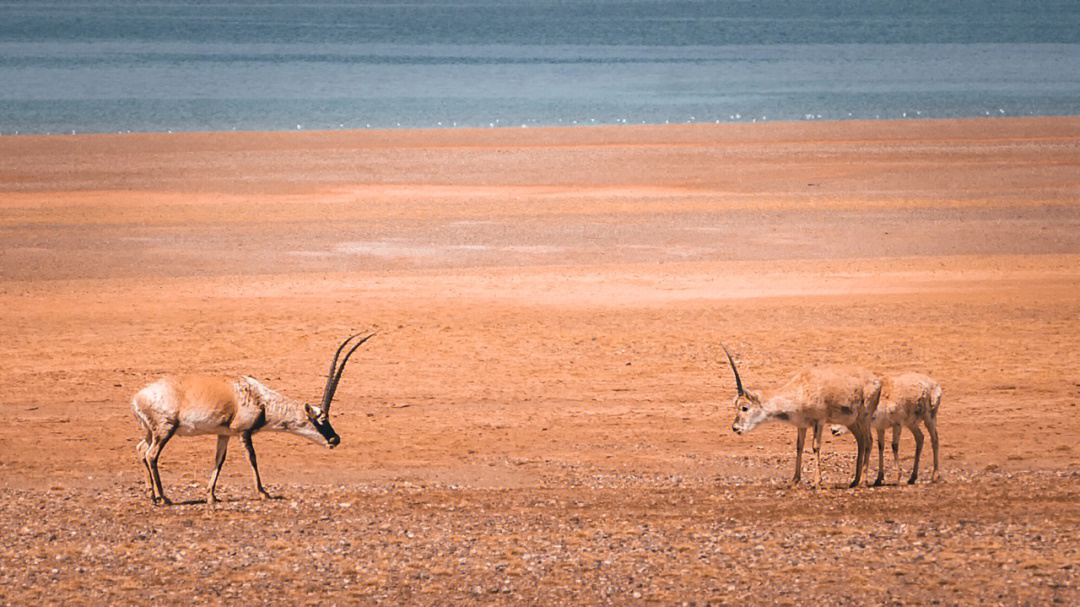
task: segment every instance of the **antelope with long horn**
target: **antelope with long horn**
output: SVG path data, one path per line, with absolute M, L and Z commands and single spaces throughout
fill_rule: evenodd
M 733 402 L 737 414 L 731 430 L 740 435 L 765 422 L 780 421 L 795 425 L 798 431 L 797 437 L 795 471 L 792 484 L 797 485 L 801 480 L 802 459 L 807 429 L 813 427 L 813 448 L 816 458 L 816 464 L 813 487 L 819 487 L 821 480 L 821 445 L 824 425 L 829 422 L 849 427 L 857 442 L 857 452 L 855 476 L 849 487 L 855 487 L 859 484 L 864 463 L 869 456 L 870 440 L 869 420 L 877 406 L 881 390 L 881 382 L 869 370 L 848 366 L 834 366 L 811 368 L 801 371 L 780 388 L 774 391 L 760 392 L 744 388 L 734 361 L 726 347 L 721 343 L 735 376 L 737 392 Z
M 271 497 L 262 486 L 251 436 L 261 430 L 282 431 L 302 436 L 328 448 L 334 448 L 341 440 L 330 424 L 329 411 L 334 395 L 348 359 L 357 348 L 372 337 L 373 333 L 354 342 L 338 365 L 339 357 L 352 340 L 361 334 L 351 335 L 338 347 L 331 364 L 320 406 L 313 407 L 277 393 L 250 376 L 220 377 L 195 375 L 163 377 L 140 390 L 131 401 L 134 414 L 145 429 L 145 437 L 137 446 L 138 455 L 146 470 L 150 496 L 153 502 L 171 503 L 164 495 L 158 469 L 158 458 L 165 445 L 174 435 L 185 436 L 212 434 L 218 436 L 215 467 L 209 482 L 207 503 L 215 502 L 215 485 L 224 461 L 230 436 L 239 436 L 244 444 L 254 475 L 255 486 L 261 498 Z
M 901 483 L 901 468 L 898 454 L 901 428 L 906 427 L 910 430 L 915 440 L 915 451 L 912 471 L 907 483 L 912 484 L 916 483 L 924 437 L 918 426 L 924 424 L 930 436 L 933 456 L 932 482 L 939 480 L 939 440 L 936 425 L 942 390 L 939 384 L 928 376 L 917 373 L 906 373 L 900 375 L 883 378 L 880 402 L 870 421 L 871 430 L 876 432 L 879 452 L 878 474 L 873 484 L 878 487 L 884 481 L 884 437 L 886 428 L 892 428 L 892 440 L 891 445 L 896 471 L 896 483 Z M 832 431 L 835 436 L 846 432 L 845 427 L 833 425 Z

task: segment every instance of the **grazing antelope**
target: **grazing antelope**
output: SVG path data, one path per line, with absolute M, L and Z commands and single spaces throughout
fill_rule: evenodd
M 211 434 L 218 435 L 215 468 L 209 482 L 207 503 L 216 502 L 214 488 L 225 458 L 229 437 L 239 435 L 244 445 L 254 474 L 255 486 L 261 497 L 270 498 L 261 483 L 251 438 L 253 433 L 263 430 L 284 431 L 304 437 L 331 449 L 341 441 L 329 422 L 329 411 L 333 397 L 348 359 L 357 348 L 372 337 L 373 333 L 355 342 L 338 365 L 338 359 L 344 349 L 358 334 L 351 336 L 340 345 L 333 358 L 320 406 L 316 407 L 290 399 L 270 389 L 252 377 L 168 376 L 151 383 L 139 391 L 131 401 L 134 414 L 144 427 L 145 437 L 137 446 L 137 452 L 147 472 L 150 496 L 153 502 L 171 503 L 164 495 L 157 464 L 161 450 L 173 435 L 188 436 Z
M 736 417 L 731 429 L 738 434 L 749 431 L 763 422 L 780 421 L 795 425 L 798 430 L 795 469 L 792 485 L 797 485 L 801 478 L 802 458 L 807 428 L 814 427 L 813 448 L 817 463 L 812 487 L 819 488 L 821 479 L 820 453 L 824 423 L 837 423 L 848 427 L 857 440 L 857 452 L 855 476 L 849 487 L 858 487 L 864 463 L 868 458 L 871 444 L 869 421 L 877 405 L 881 390 L 881 382 L 870 372 L 862 368 L 846 366 L 832 366 L 806 369 L 798 373 L 779 389 L 767 392 L 757 392 L 744 388 L 734 362 L 726 348 L 722 345 L 735 376 L 737 392 L 734 402 Z
M 901 469 L 898 454 L 901 427 L 907 427 L 913 435 L 916 445 L 912 472 L 907 484 L 915 484 L 918 474 L 918 469 L 923 443 L 923 435 L 918 426 L 920 422 L 925 425 L 930 436 L 934 459 L 931 482 L 939 480 L 939 441 L 936 426 L 936 418 L 942 392 L 940 385 L 928 376 L 916 373 L 907 373 L 882 379 L 882 389 L 879 404 L 870 421 L 871 428 L 877 435 L 879 458 L 878 473 L 873 485 L 880 486 L 884 479 L 884 436 L 886 428 L 892 428 L 892 451 L 896 468 L 897 485 L 901 480 Z M 847 430 L 842 426 L 833 425 L 832 430 L 833 435 L 843 434 Z

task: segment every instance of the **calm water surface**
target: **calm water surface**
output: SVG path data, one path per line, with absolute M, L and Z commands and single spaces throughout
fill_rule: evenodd
M 935 2 L 775 0 L 741 1 L 584 0 L 578 1 L 475 0 L 436 2 L 205 2 L 0 0 L 0 133 L 247 130 L 728 122 L 823 119 L 1054 115 L 1080 115 L 1080 2 L 941 1 Z

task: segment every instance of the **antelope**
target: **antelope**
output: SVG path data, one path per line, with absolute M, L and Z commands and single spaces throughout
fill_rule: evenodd
M 864 463 L 868 458 L 871 445 L 869 421 L 877 406 L 882 384 L 869 370 L 851 366 L 832 366 L 809 368 L 799 372 L 780 388 L 772 391 L 758 392 L 744 388 L 736 366 L 726 347 L 722 345 L 734 373 L 737 390 L 733 403 L 736 410 L 736 417 L 731 430 L 740 435 L 765 422 L 780 421 L 795 425 L 798 431 L 796 449 L 795 472 L 791 485 L 798 485 L 801 479 L 802 459 L 807 429 L 813 427 L 813 450 L 817 459 L 812 487 L 819 488 L 821 480 L 821 458 L 820 454 L 824 424 L 835 423 L 845 425 L 857 439 L 857 452 L 855 476 L 849 487 L 858 487 Z
M 898 455 L 899 442 L 902 426 L 910 429 L 916 444 L 912 473 L 907 482 L 914 485 L 918 476 L 918 469 L 923 443 L 923 435 L 918 426 L 920 422 L 925 425 L 930 436 L 934 459 L 931 481 L 936 482 L 939 478 L 939 441 L 936 426 L 936 419 L 942 392 L 940 385 L 928 376 L 916 373 L 908 373 L 883 378 L 880 402 L 870 421 L 871 430 L 876 431 L 879 455 L 878 473 L 873 486 L 880 486 L 884 479 L 884 436 L 886 428 L 892 428 L 892 451 L 896 468 L 896 483 L 901 483 L 901 468 Z M 835 435 L 843 434 L 847 430 L 842 426 L 833 425 L 831 431 Z
M 164 494 L 158 468 L 158 457 L 172 436 L 218 435 L 215 467 L 209 482 L 207 503 L 215 503 L 215 485 L 224 462 L 230 436 L 240 436 L 254 474 L 255 488 L 262 499 L 271 498 L 262 486 L 251 436 L 261 430 L 283 431 L 307 438 L 328 448 L 334 448 L 341 441 L 329 422 L 330 406 L 348 359 L 357 348 L 372 337 L 373 333 L 354 343 L 338 365 L 338 359 L 348 343 L 361 334 L 350 335 L 338 348 L 331 363 L 320 406 L 314 407 L 279 394 L 250 376 L 220 377 L 198 375 L 166 376 L 144 387 L 132 399 L 132 410 L 145 431 L 145 438 L 135 447 L 147 473 L 150 497 L 153 503 L 171 504 Z

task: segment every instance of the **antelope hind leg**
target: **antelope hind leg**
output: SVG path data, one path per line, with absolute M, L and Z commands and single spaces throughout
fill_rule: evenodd
M 164 494 L 158 467 L 158 461 L 161 451 L 175 432 L 176 428 L 171 426 L 166 428 L 159 434 L 154 435 L 151 442 L 146 451 L 146 460 L 151 473 L 154 489 L 156 494 L 155 503 L 159 500 L 166 505 L 170 505 L 172 502 Z
M 884 476 L 884 440 L 885 430 L 883 428 L 877 430 L 877 437 L 879 457 L 877 476 L 873 483 L 873 486 L 880 486 L 883 484 Z
M 824 425 L 821 421 L 814 424 L 813 444 L 813 448 L 815 455 L 815 474 L 813 488 L 818 489 L 821 483 L 821 457 L 822 437 Z
M 797 448 L 795 464 L 795 470 L 791 485 L 796 487 L 800 482 L 801 478 L 802 460 L 802 455 L 804 448 L 807 428 L 801 427 L 797 429 Z

